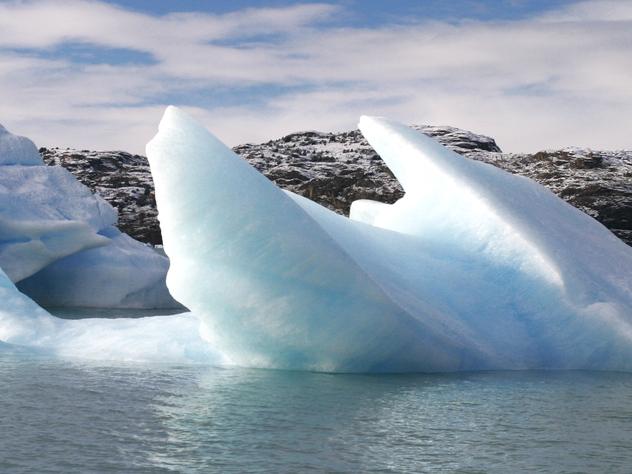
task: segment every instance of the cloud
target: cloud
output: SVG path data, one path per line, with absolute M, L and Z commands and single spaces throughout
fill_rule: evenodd
M 71 40 L 118 47 L 160 52 L 161 46 L 172 44 L 192 44 L 233 37 L 245 38 L 263 33 L 291 32 L 297 28 L 328 18 L 338 9 L 330 4 L 307 4 L 274 9 L 268 8 L 250 9 L 219 15 L 200 13 L 177 13 L 161 16 L 155 16 L 131 11 L 104 2 L 85 0 L 33 0 L 29 1 L 11 1 L 0 3 L 0 43 L 5 45 L 43 47 Z
M 603 21 L 608 22 L 624 22 L 632 20 L 632 8 L 628 0 L 603 0 L 599 1 L 583 1 L 565 7 L 558 10 L 542 16 L 542 21 L 563 22 L 599 22 Z
M 441 22 L 406 19 L 372 27 L 343 26 L 339 20 L 354 13 L 329 4 L 303 4 L 279 8 L 245 9 L 226 14 L 180 13 L 159 16 L 136 12 L 98 1 L 42 1 L 0 2 L 0 123 L 43 144 L 86 148 L 119 148 L 139 152 L 153 133 L 165 104 L 184 105 L 229 144 L 266 140 L 299 129 L 340 130 L 354 128 L 360 113 L 384 115 L 408 122 L 455 125 L 494 136 L 506 151 L 527 151 L 571 145 L 599 148 L 632 148 L 632 89 L 629 85 L 632 74 L 632 1 L 584 1 L 521 20 Z M 100 51 L 109 49 L 138 51 L 152 61 L 99 61 Z M 69 46 L 80 44 L 95 51 L 89 61 L 71 55 Z

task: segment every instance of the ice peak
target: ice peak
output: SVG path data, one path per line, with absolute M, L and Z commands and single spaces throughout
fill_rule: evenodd
M 33 142 L 28 138 L 12 134 L 4 127 L 0 123 L 0 166 L 5 165 L 20 165 L 35 166 L 44 164 L 37 148 Z

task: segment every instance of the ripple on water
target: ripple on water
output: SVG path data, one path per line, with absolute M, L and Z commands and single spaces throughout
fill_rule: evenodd
M 423 472 L 450 471 L 473 472 L 632 472 L 632 374 L 583 372 L 506 372 L 441 375 L 339 375 L 298 372 L 132 364 L 112 366 L 54 360 L 7 350 L 0 352 L 0 414 L 0 472 L 82 473 L 87 472 L 302 472 L 311 470 L 334 472 Z

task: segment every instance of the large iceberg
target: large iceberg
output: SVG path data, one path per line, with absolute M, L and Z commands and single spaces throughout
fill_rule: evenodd
M 180 306 L 170 295 L 164 282 L 169 260 L 149 247 L 123 234 L 116 228 L 117 216 L 116 210 L 100 197 L 78 182 L 72 174 L 63 168 L 44 164 L 34 144 L 28 138 L 15 136 L 0 127 L 0 267 L 21 290 L 43 305 L 50 306 L 120 307 L 131 308 L 172 308 Z
M 184 113 L 170 106 L 165 113 L 156 136 L 146 147 L 154 178 L 165 249 L 171 260 L 167 283 L 173 295 L 202 319 L 202 335 L 234 365 L 332 371 L 436 371 L 543 368 L 632 370 L 632 251 L 607 229 L 529 179 L 514 176 L 480 162 L 469 161 L 410 128 L 381 118 L 362 117 L 359 127 L 403 185 L 406 195 L 392 206 L 364 200 L 353 204 L 350 219 L 336 214 L 304 198 L 282 191 Z

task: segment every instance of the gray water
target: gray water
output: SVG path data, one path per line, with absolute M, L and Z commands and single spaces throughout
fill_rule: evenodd
M 339 375 L 299 372 L 216 368 L 203 366 L 111 365 L 57 360 L 0 347 L 0 473 L 63 473 L 114 472 L 128 473 L 197 472 L 550 472 L 632 472 L 632 374 L 584 372 L 497 372 L 444 375 Z

